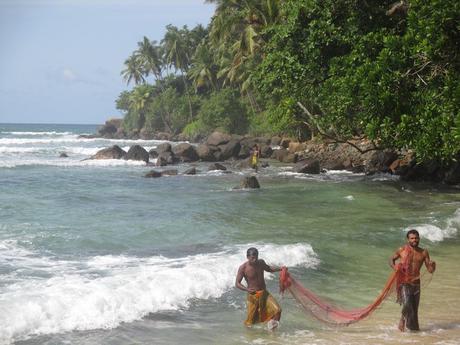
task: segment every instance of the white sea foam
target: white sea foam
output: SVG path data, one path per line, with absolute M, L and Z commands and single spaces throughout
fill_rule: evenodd
M 53 277 L 46 279 L 30 278 L 2 288 L 0 296 L 0 341 L 8 343 L 27 338 L 32 335 L 56 333 L 75 330 L 84 330 L 116 327 L 122 322 L 129 322 L 141 318 L 149 313 L 161 311 L 186 309 L 192 299 L 203 299 L 218 298 L 233 288 L 237 265 L 244 261 L 246 248 L 255 244 L 247 244 L 225 248 L 220 252 L 187 256 L 180 258 L 169 258 L 158 256 L 143 258 L 120 256 L 97 256 L 81 262 L 60 262 L 55 265 L 54 260 L 44 259 L 39 263 L 54 272 Z M 298 243 L 289 245 L 256 244 L 268 264 L 294 266 L 315 267 L 319 261 L 310 245 Z M 17 251 L 9 256 L 10 261 L 16 255 L 34 256 L 31 252 L 22 253 Z M 23 265 L 33 264 L 22 261 Z M 267 279 L 272 279 L 274 275 L 269 275 Z
M 43 132 L 37 131 L 32 132 L 28 131 L 22 131 L 24 132 L 18 131 L 2 131 L 4 132 L 0 132 L 0 133 L 5 134 L 16 135 L 20 135 L 39 136 L 46 136 L 69 135 L 74 134 L 71 132 L 66 132 L 46 131 L 41 131 Z
M 346 200 L 353 201 L 355 199 L 353 195 L 349 195 L 344 197 Z
M 444 227 L 440 227 L 436 225 L 430 224 L 421 224 L 411 225 L 404 229 L 404 232 L 414 228 L 419 232 L 420 236 L 429 240 L 432 242 L 439 242 L 445 240 L 445 239 L 454 237 L 457 233 L 460 226 L 460 209 L 457 209 L 453 216 L 448 218 Z
M 104 167 L 127 166 L 144 166 L 146 162 L 133 160 L 113 159 L 89 160 L 71 160 L 58 158 L 54 159 L 40 159 L 19 159 L 3 161 L 0 161 L 0 168 L 13 168 L 21 166 L 47 166 L 70 167 L 76 167 L 91 166 Z

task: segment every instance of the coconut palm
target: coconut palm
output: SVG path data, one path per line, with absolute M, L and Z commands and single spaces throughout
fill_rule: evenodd
M 137 85 L 145 82 L 144 74 L 145 74 L 144 68 L 142 62 L 137 54 L 132 54 L 129 58 L 124 61 L 125 69 L 122 70 L 121 74 L 124 80 L 128 85 L 132 80 Z

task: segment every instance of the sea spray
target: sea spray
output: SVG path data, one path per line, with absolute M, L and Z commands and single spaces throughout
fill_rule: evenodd
M 30 260 L 22 260 L 23 265 L 29 264 L 28 269 L 32 270 L 41 268 L 49 272 L 54 270 L 54 275 L 47 279 L 33 278 L 20 280 L 15 283 L 2 288 L 0 303 L 0 324 L 6 325 L 0 329 L 0 340 L 13 341 L 26 338 L 31 335 L 56 333 L 77 330 L 85 330 L 116 327 L 122 322 L 128 322 L 140 319 L 149 313 L 171 310 L 182 310 L 188 308 L 192 299 L 206 300 L 218 298 L 233 288 L 237 267 L 245 260 L 245 250 L 250 246 L 256 245 L 267 262 L 273 265 L 316 267 L 319 261 L 310 245 L 301 243 L 284 245 L 264 244 L 251 244 L 229 247 L 223 251 L 215 253 L 206 253 L 178 258 L 169 258 L 161 256 L 142 258 L 109 255 L 92 257 L 83 262 L 72 261 L 66 264 L 61 261 L 55 266 L 53 260 L 46 258 L 30 258 L 34 254 L 29 251 L 23 251 L 10 243 L 5 249 L 11 251 L 10 260 L 14 260 L 14 254 L 27 256 Z M 274 278 L 270 274 L 267 279 Z

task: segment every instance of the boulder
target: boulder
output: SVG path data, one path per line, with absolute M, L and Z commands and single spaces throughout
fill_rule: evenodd
M 365 170 L 366 174 L 373 174 L 379 172 L 388 172 L 391 164 L 396 160 L 397 160 L 398 156 L 395 152 L 387 150 L 383 151 L 375 151 L 372 155 L 367 161 L 365 165 Z
M 219 170 L 226 171 L 227 169 L 226 167 L 219 163 L 215 163 L 211 164 L 208 168 L 209 171 L 215 170 Z
M 144 177 L 149 178 L 157 178 L 162 176 L 162 173 L 158 171 L 152 170 L 150 171 L 145 175 L 144 176 Z
M 320 162 L 317 160 L 305 160 L 307 161 L 302 161 L 297 164 L 296 169 L 295 169 L 297 173 L 312 174 L 319 174 L 321 169 L 320 168 Z
M 275 150 L 274 150 L 272 154 L 272 158 L 279 160 L 281 162 L 283 162 L 284 158 L 289 154 L 288 150 L 284 148 L 281 149 Z
M 99 135 L 104 137 L 111 138 L 116 134 L 118 130 L 121 126 L 123 120 L 119 118 L 114 118 L 107 120 L 104 125 L 100 128 L 98 129 L 98 133 Z
M 199 157 L 194 146 L 190 144 L 186 143 L 182 143 L 173 147 L 172 150 L 175 156 L 179 158 L 181 162 L 191 162 L 196 161 L 200 158 Z
M 186 175 L 195 175 L 197 173 L 197 169 L 194 167 L 192 167 L 190 168 L 186 170 L 185 170 L 183 174 Z
M 163 152 L 158 155 L 156 163 L 156 166 L 162 166 L 174 164 L 176 161 L 176 160 L 173 153 L 171 152 Z
M 266 145 L 262 144 L 260 149 L 261 153 L 261 158 L 267 158 L 271 157 L 272 153 L 273 153 L 273 149 L 268 145 Z
M 149 153 L 152 158 L 157 158 L 161 153 L 166 152 L 172 152 L 172 147 L 170 143 L 164 143 L 160 144 L 156 147 L 150 150 Z
M 99 151 L 94 155 L 89 158 L 90 159 L 121 159 L 125 157 L 126 156 L 126 152 L 117 145 L 115 145 L 110 147 L 103 149 Z
M 217 146 L 222 145 L 227 143 L 232 139 L 231 135 L 224 133 L 216 131 L 215 131 L 207 138 L 206 142 L 208 145 L 212 145 Z
M 68 155 L 64 152 L 62 152 L 59 156 L 59 158 L 68 158 Z
M 289 147 L 289 143 L 290 145 L 291 140 L 287 138 L 283 138 L 280 143 L 280 146 L 283 148 L 288 149 Z
M 444 181 L 447 184 L 451 185 L 455 185 L 460 184 L 460 164 L 458 161 L 451 165 L 447 170 L 445 174 Z
M 238 157 L 241 147 L 239 140 L 235 139 L 232 139 L 227 143 L 223 145 L 220 145 L 219 148 L 221 150 L 222 154 L 222 159 L 225 160 L 229 159 L 233 157 Z
M 243 159 L 248 158 L 251 154 L 251 149 L 247 146 L 241 146 L 239 151 L 238 156 L 239 159 Z
M 298 155 L 295 153 L 296 154 L 290 153 L 289 153 L 283 158 L 282 162 L 285 163 L 296 163 L 298 159 Z
M 240 183 L 240 188 L 245 189 L 253 189 L 260 188 L 260 185 L 256 177 L 254 176 L 247 176 L 243 178 Z
M 125 157 L 126 160 L 134 160 L 143 161 L 147 163 L 149 162 L 149 154 L 142 146 L 138 145 L 135 145 L 131 146 L 127 153 Z
M 178 170 L 176 169 L 167 169 L 169 170 L 165 170 L 161 172 L 161 175 L 164 176 L 174 176 L 178 174 Z
M 201 144 L 196 148 L 196 152 L 200 160 L 205 161 L 214 161 L 215 159 L 214 154 L 213 156 L 213 151 L 209 145 L 205 144 Z

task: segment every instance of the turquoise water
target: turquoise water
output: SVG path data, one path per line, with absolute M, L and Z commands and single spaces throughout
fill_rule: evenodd
M 90 139 L 78 139 L 78 134 L 95 132 L 96 126 L 66 125 L 0 125 L 0 344 L 297 344 L 383 344 L 413 342 L 420 344 L 460 344 L 460 320 L 456 312 L 460 304 L 460 275 L 456 266 L 459 260 L 460 196 L 457 189 L 417 184 L 402 184 L 392 177 L 384 175 L 369 177 L 341 172 L 330 172 L 315 176 L 295 174 L 290 167 L 272 162 L 257 175 L 262 188 L 254 191 L 234 190 L 242 177 L 253 172 L 229 167 L 234 173 L 208 172 L 206 163 L 195 164 L 201 172 L 195 176 L 172 176 L 146 180 L 143 175 L 152 168 L 143 163 L 117 160 L 93 161 L 83 160 L 102 148 L 117 144 L 126 149 L 137 143 L 149 149 L 159 145 L 159 141 Z M 289 295 L 281 299 L 283 317 L 280 329 L 272 334 L 261 327 L 247 329 L 242 326 L 245 315 L 245 295 L 233 287 L 236 270 L 245 259 L 245 251 L 250 246 L 258 246 L 262 258 L 273 265 L 287 265 L 293 275 L 322 296 L 346 307 L 361 307 L 371 302 L 383 286 L 389 273 L 388 258 L 404 241 L 404 233 L 410 227 L 416 227 L 421 233 L 422 243 L 438 263 L 438 272 L 424 289 L 420 314 L 422 333 L 402 336 L 395 330 L 400 308 L 390 300 L 368 320 L 343 329 L 329 329 L 304 315 Z M 278 299 L 276 274 L 267 277 L 269 288 Z M 191 165 L 179 165 L 179 174 Z M 66 152 L 69 158 L 59 158 L 60 152 Z

